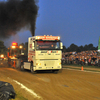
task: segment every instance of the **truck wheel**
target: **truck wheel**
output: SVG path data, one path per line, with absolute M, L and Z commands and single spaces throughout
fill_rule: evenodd
M 31 73 L 34 73 L 35 75 L 36 71 L 34 71 L 33 66 L 30 67 Z
M 23 63 L 20 67 L 21 71 L 24 71 L 24 66 Z

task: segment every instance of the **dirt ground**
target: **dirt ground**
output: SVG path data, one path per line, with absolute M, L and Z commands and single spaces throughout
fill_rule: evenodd
M 19 70 L 17 70 L 13 68 L 8 67 L 7 63 L 2 61 L 0 63 L 0 81 L 4 81 L 8 82 L 12 84 L 16 92 L 17 92 L 24 96 L 22 97 L 28 98 L 24 100 L 100 100 L 100 73 L 82 71 L 76 70 L 66 69 L 64 68 L 61 73 L 56 74 L 49 72 L 40 72 L 36 74 L 32 74 L 31 72 L 26 70 L 26 71 L 23 72 Z M 15 81 L 19 82 L 25 86 L 29 89 L 31 89 L 34 93 L 32 94 L 28 91 L 21 87 L 21 85 L 17 84 Z M 18 100 L 17 98 L 16 100 Z M 21 100 L 20 98 L 19 100 Z

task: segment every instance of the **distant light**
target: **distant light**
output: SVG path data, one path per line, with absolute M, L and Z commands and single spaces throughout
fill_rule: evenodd
M 24 47 L 20 45 L 19 48 L 22 49 Z
M 18 46 L 18 43 L 14 42 L 13 41 L 12 46 Z
M 17 46 L 12 46 L 12 49 L 15 49 L 16 47 Z
M 1 57 L 2 58 L 5 56 L 2 54 Z

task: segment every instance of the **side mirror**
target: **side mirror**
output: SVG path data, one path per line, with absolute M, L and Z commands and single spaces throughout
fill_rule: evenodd
M 32 44 L 32 49 L 35 49 L 34 42 Z
M 64 43 L 60 42 L 60 49 L 63 49 L 63 44 Z

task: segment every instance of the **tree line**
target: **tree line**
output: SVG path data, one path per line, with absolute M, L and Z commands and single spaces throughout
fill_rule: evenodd
M 82 46 L 78 46 L 73 43 L 67 48 L 64 46 L 63 45 L 63 50 L 61 51 L 66 52 L 71 52 L 75 51 L 78 52 L 90 50 L 97 50 L 98 49 L 98 45 L 97 47 L 94 47 L 92 43 L 87 45 L 87 44 L 84 46 L 80 45 Z

